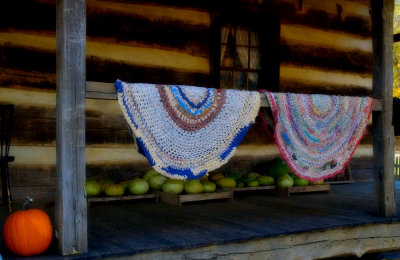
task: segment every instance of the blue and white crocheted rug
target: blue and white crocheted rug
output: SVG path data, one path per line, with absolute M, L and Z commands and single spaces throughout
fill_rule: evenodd
M 118 101 L 136 139 L 139 151 L 144 154 L 155 170 L 166 176 L 177 179 L 197 179 L 211 171 L 217 169 L 228 161 L 253 123 L 260 107 L 260 97 L 258 92 L 217 89 L 187 86 L 147 84 L 139 83 L 131 84 L 117 80 L 115 84 L 118 92 Z

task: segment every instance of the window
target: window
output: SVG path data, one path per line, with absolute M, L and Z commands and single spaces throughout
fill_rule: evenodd
M 230 25 L 221 27 L 220 78 L 220 88 L 235 89 L 258 90 L 259 76 L 261 72 L 261 57 L 259 34 L 254 30 L 252 30 L 248 27 L 231 26 Z

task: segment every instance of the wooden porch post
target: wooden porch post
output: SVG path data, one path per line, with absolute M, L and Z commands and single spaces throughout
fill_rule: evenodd
M 57 0 L 56 24 L 57 52 L 56 50 L 57 82 L 56 129 L 57 157 L 57 178 L 55 219 L 56 223 L 56 234 L 59 250 L 62 255 L 67 255 L 87 252 L 87 209 L 84 186 L 86 177 L 85 166 L 85 78 L 86 70 L 85 66 L 86 50 L 86 7 L 85 0 Z
M 374 139 L 373 148 L 374 160 L 375 182 L 377 201 L 379 204 L 379 212 L 381 216 L 390 217 L 396 215 L 396 207 L 394 183 L 394 131 L 392 123 L 393 63 L 393 22 L 394 0 L 371 0 L 373 39 L 373 97 L 376 99 L 383 99 L 382 111 L 373 111 L 373 129 Z

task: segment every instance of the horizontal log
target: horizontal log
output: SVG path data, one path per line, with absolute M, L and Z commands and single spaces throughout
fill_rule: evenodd
M 317 11 L 323 11 L 331 15 L 336 15 L 340 18 L 345 19 L 348 17 L 355 17 L 363 19 L 370 19 L 370 0 L 350 0 L 352 1 L 344 0 L 329 1 L 309 0 L 302 0 L 299 4 L 299 0 L 276 0 L 279 2 L 289 4 L 295 6 L 297 11 L 306 13 L 314 10 Z M 339 16 L 338 11 L 338 5 L 341 6 L 341 16 Z
M 103 165 L 119 163 L 138 163 L 147 162 L 147 159 L 143 155 L 139 154 L 132 143 L 132 144 L 119 145 L 118 147 L 99 147 L 95 146 L 86 147 L 86 164 L 96 164 Z M 15 164 L 55 164 L 56 162 L 55 146 L 39 146 L 11 146 L 10 155 L 15 156 Z M 275 144 L 269 144 L 265 145 L 242 145 L 238 147 L 234 155 L 240 157 L 269 158 L 274 158 L 279 152 Z
M 150 67 L 146 65 L 134 65 L 92 57 L 87 60 L 88 65 L 87 80 L 92 80 L 106 82 L 113 82 L 119 78 L 131 82 L 155 83 L 162 84 L 198 85 L 203 86 L 210 86 L 210 76 L 208 73 L 184 71 L 171 68 Z
M 347 50 L 353 51 L 358 50 L 364 52 L 372 52 L 372 37 L 363 37 L 347 33 L 341 33 L 337 31 L 329 31 L 322 29 L 316 29 L 311 27 L 298 25 L 288 24 L 281 24 L 281 44 L 288 45 L 300 45 L 320 47 L 326 48 L 330 48 L 342 50 Z
M 56 164 L 18 164 L 12 163 L 10 166 L 10 184 L 14 187 L 19 187 L 54 186 L 56 179 Z M 145 161 L 132 161 L 127 163 L 91 164 L 87 164 L 86 168 L 87 172 L 87 179 L 94 179 L 98 180 L 106 178 L 110 178 L 116 182 L 137 177 L 142 175 L 152 167 Z M 234 156 L 228 163 L 217 170 L 224 173 L 233 172 L 247 173 L 253 171 L 261 173 L 265 173 L 269 159 L 281 156 L 278 151 L 274 148 L 275 153 L 270 153 L 268 157 L 260 156 L 253 156 L 250 154 L 239 156 Z M 372 180 L 373 163 L 371 162 L 372 154 L 369 156 L 353 157 L 350 162 L 350 167 L 353 181 L 365 181 Z
M 115 87 L 113 83 L 106 83 L 100 82 L 102 83 L 94 82 L 87 82 L 86 93 L 86 97 L 89 98 L 104 98 L 105 95 L 107 95 L 107 99 L 116 99 L 116 95 L 115 94 L 116 92 Z M 376 111 L 380 111 L 382 108 L 382 104 L 380 100 L 374 100 L 373 110 Z M 260 93 L 261 103 L 261 107 L 269 107 L 268 101 L 264 95 Z M 95 94 L 99 91 L 100 95 Z M 285 72 L 289 74 L 289 71 Z
M 209 37 L 210 15 L 208 10 L 188 8 L 183 8 L 165 5 L 159 5 L 131 3 L 120 3 L 92 0 L 94 1 L 87 1 L 87 33 L 88 39 L 102 37 L 104 41 L 111 43 L 123 43 L 126 45 L 131 45 L 144 44 L 148 46 L 157 46 L 165 48 L 173 48 L 190 54 L 196 56 L 209 57 Z M 42 31 L 55 32 L 55 24 L 47 22 L 55 18 L 55 1 L 25 1 L 23 11 L 18 3 L 7 3 L 5 9 L 3 22 L 0 26 L 7 30 L 14 29 L 29 31 Z M 25 21 L 32 21 L 28 23 Z
M 153 67 L 158 68 L 165 68 L 187 72 L 209 74 L 210 70 L 209 59 L 195 56 L 177 51 L 159 49 L 143 47 L 139 47 L 115 44 L 108 44 L 101 42 L 97 42 L 88 40 L 86 52 L 87 57 L 93 57 L 116 62 L 121 62 L 127 64 Z M 35 34 L 20 32 L 0 32 L 0 46 L 22 47 L 51 52 L 55 52 L 56 47 L 55 36 Z
M 298 67 L 306 67 L 317 68 L 321 70 L 336 72 L 348 72 L 372 75 L 372 53 L 368 52 L 354 51 L 345 51 L 329 48 L 301 45 L 288 45 L 282 44 L 280 47 L 280 62 L 284 64 L 289 64 Z
M 281 9 L 281 22 L 284 24 L 293 24 L 311 27 L 314 28 L 335 31 L 339 33 L 345 33 L 363 36 L 371 37 L 372 33 L 370 18 L 369 16 L 360 16 L 353 14 L 347 14 L 343 12 L 343 6 L 340 14 L 338 14 L 336 3 L 333 2 L 329 5 L 335 8 L 334 12 L 329 12 L 329 10 L 319 8 L 322 1 L 316 2 L 314 6 L 305 3 L 309 1 L 303 1 L 303 10 L 299 11 L 295 9 Z
M 304 80 L 292 79 L 284 79 L 280 78 L 280 92 L 285 92 L 303 94 L 322 94 L 335 95 L 358 96 L 372 96 L 372 89 L 363 88 L 358 86 L 342 86 L 335 84 L 331 84 L 326 82 L 324 83 L 310 81 L 304 77 Z
M 17 69 L 8 69 L 10 68 L 0 66 L 0 87 L 15 87 L 21 89 L 41 91 L 55 90 L 56 83 L 56 73 L 49 73 L 37 71 L 31 70 L 33 71 L 25 71 Z
M 372 91 L 372 76 L 370 73 L 366 74 L 353 73 L 340 71 L 336 71 L 324 70 L 319 68 L 313 67 L 309 67 L 297 66 L 290 64 L 281 64 L 280 69 L 280 78 L 281 82 L 289 80 L 295 82 L 304 83 L 317 86 L 320 85 L 322 92 L 326 86 L 335 86 L 335 88 L 338 92 L 343 91 L 352 91 L 361 90 Z M 293 86 L 293 88 L 299 87 L 296 92 L 301 92 L 300 86 Z M 280 89 L 282 88 L 282 84 L 280 84 Z M 361 93 L 358 95 L 362 95 Z
M 18 209 L 21 207 L 17 205 L 19 204 L 23 204 L 21 202 L 25 200 L 26 196 L 29 195 L 29 197 L 33 198 L 35 202 L 35 209 L 36 207 L 36 202 L 40 203 L 47 202 L 51 202 L 55 200 L 55 189 L 56 189 L 55 185 L 53 186 L 35 186 L 19 187 L 15 187 L 11 186 L 11 192 L 13 200 L 13 207 L 14 209 Z
M 127 1 L 112 2 L 95 0 L 88 0 L 86 3 L 88 24 L 99 15 L 104 15 L 110 13 L 122 15 L 128 15 L 134 17 L 140 17 L 145 18 L 151 21 L 176 21 L 185 24 L 210 26 L 210 16 L 208 11 L 209 5 L 204 3 L 200 6 L 196 1 L 185 2 L 185 4 L 176 5 L 176 1 L 160 1 L 157 3 L 151 3 L 155 1 L 147 1 L 144 3 L 134 3 Z M 44 27 L 50 30 L 55 30 L 55 24 L 47 22 L 55 17 L 55 1 L 49 0 L 35 1 L 34 0 L 24 1 L 24 9 L 20 8 L 20 4 L 12 1 L 3 4 L 4 12 L 1 13 L 4 21 L 1 25 L 23 29 L 29 28 L 36 29 L 41 29 Z M 26 23 L 27 19 L 32 22 Z
M 23 86 L 34 87 L 38 89 L 55 89 L 55 53 L 44 50 L 30 49 L 26 47 L 7 46 L 0 49 L 0 86 Z M 129 81 L 167 83 L 191 85 L 201 85 L 206 86 L 210 84 L 210 77 L 208 74 L 193 72 L 182 71 L 171 68 L 161 68 L 144 65 L 137 65 L 127 64 L 120 61 L 114 61 L 107 59 L 99 58 L 93 57 L 87 57 L 86 64 L 88 80 L 106 81 L 114 81 L 118 78 L 122 78 Z

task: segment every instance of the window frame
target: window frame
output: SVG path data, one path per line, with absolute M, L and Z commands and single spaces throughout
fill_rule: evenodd
M 224 24 L 221 28 L 221 32 L 223 27 L 228 27 L 226 26 L 232 27 L 234 31 L 234 35 L 233 35 L 235 43 L 234 45 L 235 49 L 240 48 L 247 48 L 247 63 L 245 67 L 241 68 L 234 65 L 232 66 L 224 66 L 221 64 L 223 60 L 223 53 L 221 53 L 220 62 L 220 74 L 223 70 L 225 72 L 229 71 L 232 75 L 231 82 L 231 88 L 233 88 L 235 84 L 234 83 L 235 78 L 234 76 L 234 72 L 246 72 L 246 90 L 249 90 L 249 78 L 248 73 L 257 73 L 258 79 L 259 79 L 262 72 L 261 64 L 258 70 L 251 67 L 251 50 L 254 49 L 258 51 L 260 56 L 262 55 L 260 43 L 257 45 L 252 45 L 251 40 L 251 33 L 257 33 L 257 37 L 260 32 L 249 26 L 240 25 Z M 248 43 L 247 45 L 241 44 L 237 44 L 237 30 L 244 29 L 247 31 L 247 39 Z M 220 50 L 224 44 L 229 49 L 229 40 L 225 43 L 223 43 L 221 38 Z M 257 80 L 257 86 L 260 84 Z M 259 57 L 260 61 L 261 62 L 261 57 Z

